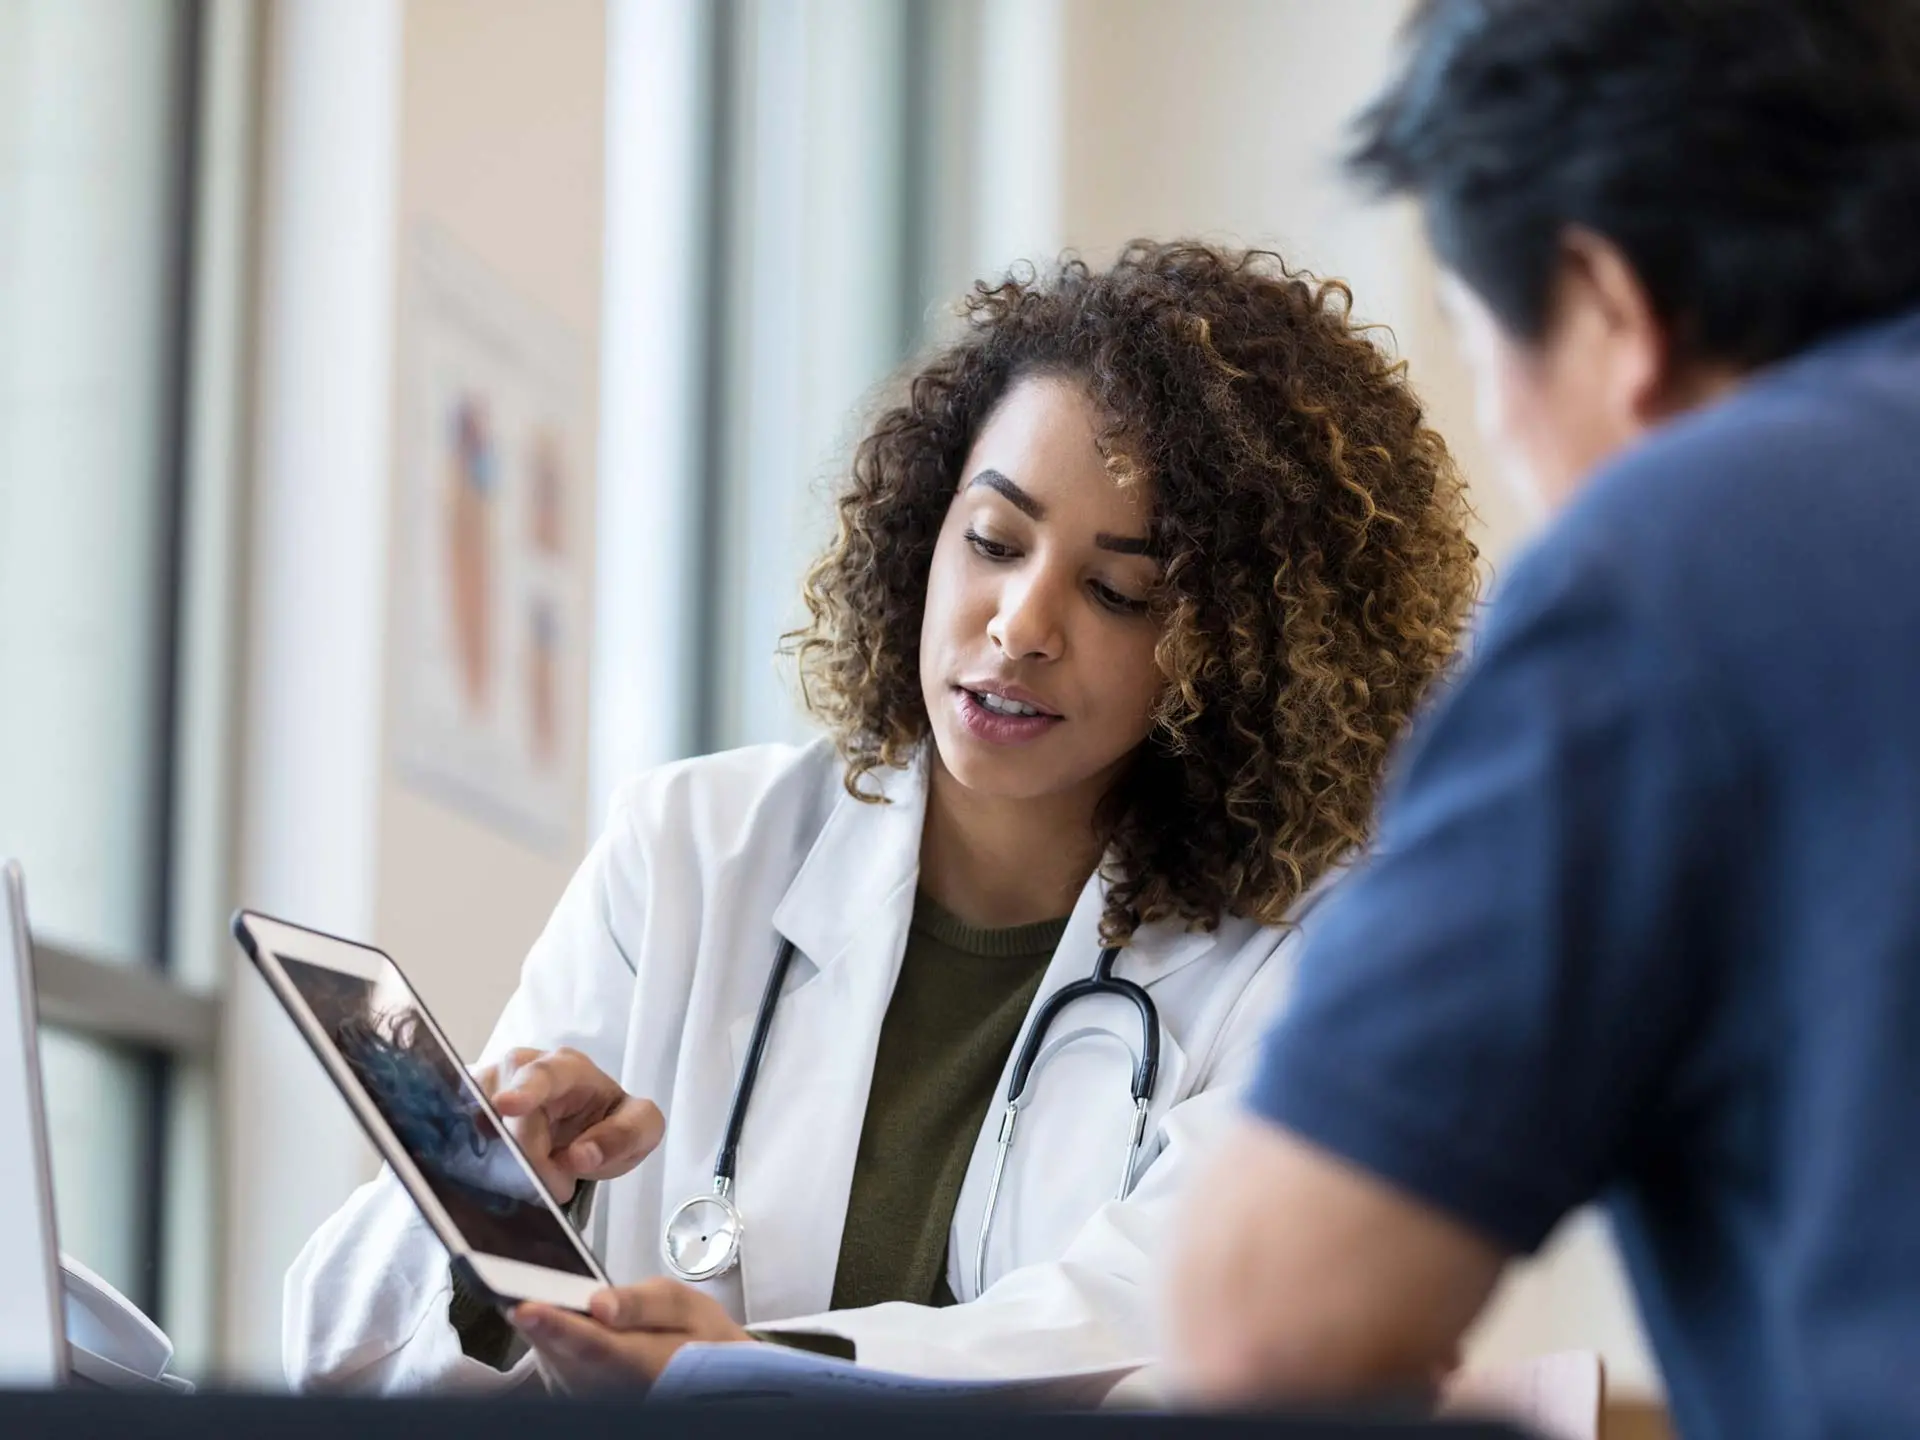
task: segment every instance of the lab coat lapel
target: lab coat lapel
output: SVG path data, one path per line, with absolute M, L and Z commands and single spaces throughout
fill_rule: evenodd
M 881 772 L 872 778 L 888 803 L 875 805 L 842 795 L 774 915 L 775 928 L 796 946 L 796 960 L 775 1014 L 740 1144 L 736 1192 L 743 1223 L 741 1277 L 748 1320 L 772 1320 L 825 1311 L 830 1303 L 845 1213 L 879 1035 L 904 952 L 916 889 L 926 786 L 923 760 L 906 769 Z M 756 1015 L 750 1011 L 735 1020 L 729 1031 L 736 1074 L 749 1042 Z

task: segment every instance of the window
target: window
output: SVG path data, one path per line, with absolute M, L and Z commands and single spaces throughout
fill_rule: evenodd
M 961 7 L 879 0 L 794 5 L 783 0 L 623 0 L 610 11 L 610 153 L 603 407 L 595 773 L 602 800 L 615 776 L 682 754 L 810 734 L 775 655 L 782 634 L 800 620 L 799 591 L 806 564 L 830 533 L 831 511 L 821 486 L 847 457 L 863 399 L 920 342 L 936 192 L 930 134 L 938 68 L 963 39 Z M 636 568 L 630 557 L 666 551 L 665 561 Z
M 218 966 L 181 948 L 199 899 L 182 888 L 208 872 L 207 851 L 219 841 L 180 797 L 208 780 L 176 717 L 201 707 L 220 649 L 194 637 L 186 598 L 205 590 L 209 535 L 220 533 L 220 493 L 206 484 L 207 405 L 197 367 L 221 338 L 194 262 L 224 213 L 206 202 L 232 184 L 208 120 L 230 118 L 248 63 L 246 38 L 229 8 L 171 0 L 0 0 L 0 851 L 24 862 L 38 957 L 47 1094 L 60 1242 L 177 1333 L 189 1363 L 205 1340 L 210 1247 L 191 1238 L 211 1217 L 176 1215 L 177 1197 L 211 1189 L 179 1164 L 211 1170 L 203 1108 L 218 1012 L 204 985 Z
M 618 776 L 676 756 L 813 733 L 775 656 L 782 635 L 805 617 L 798 597 L 806 567 L 831 534 L 828 489 L 843 471 L 875 388 L 926 340 L 950 327 L 949 306 L 975 279 L 1024 255 L 1050 259 L 1059 174 L 1047 107 L 1056 105 L 1060 7 L 1037 0 L 831 0 L 617 0 L 610 11 L 610 152 L 600 495 L 594 773 L 598 809 Z

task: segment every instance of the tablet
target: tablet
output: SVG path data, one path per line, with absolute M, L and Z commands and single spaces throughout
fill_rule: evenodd
M 243 909 L 232 920 L 236 938 L 293 1019 L 378 1149 L 471 1286 L 503 1306 L 530 1299 L 585 1312 L 590 1295 L 611 1283 L 398 967 L 381 951 Z

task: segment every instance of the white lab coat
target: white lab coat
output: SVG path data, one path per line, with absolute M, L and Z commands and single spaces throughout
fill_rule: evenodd
M 780 935 L 797 947 L 744 1126 L 735 1193 L 745 1222 L 741 1265 L 705 1287 L 738 1319 L 764 1330 L 828 1331 L 854 1341 L 861 1364 L 942 1377 L 1022 1377 L 1150 1362 L 1157 1343 L 1155 1272 L 1182 1185 L 1231 1116 L 1260 1034 L 1289 980 L 1298 934 L 1230 918 L 1209 936 L 1162 924 L 1142 928 L 1115 969 L 1146 987 L 1160 1011 L 1161 1060 L 1136 1187 L 1126 1202 L 1113 1201 L 1133 1112 L 1128 1083 L 1140 1032 L 1135 1009 L 1105 996 L 1064 1011 L 1033 1080 L 995 1218 L 983 1296 L 974 1289 L 974 1254 L 1000 1123 L 998 1097 L 976 1141 L 949 1235 L 947 1280 L 961 1305 L 941 1309 L 904 1303 L 828 1312 L 877 1041 L 906 942 L 916 885 L 926 790 L 925 762 L 874 776 L 890 803 L 860 803 L 843 790 L 843 766 L 825 741 L 804 748 L 754 747 L 667 766 L 630 781 L 615 801 L 609 826 L 564 894 L 484 1052 L 488 1060 L 515 1046 L 574 1047 L 668 1116 L 664 1142 L 634 1173 L 600 1188 L 587 1234 L 617 1283 L 659 1275 L 662 1219 L 683 1199 L 706 1192 L 747 1040 Z M 503 1374 L 465 1357 L 447 1316 L 451 1281 L 446 1254 L 390 1173 L 354 1194 L 306 1245 L 287 1277 L 283 1354 L 296 1387 L 502 1387 L 530 1378 L 530 1360 Z M 1081 894 L 1034 1004 L 1092 971 L 1104 890 L 1096 876 Z

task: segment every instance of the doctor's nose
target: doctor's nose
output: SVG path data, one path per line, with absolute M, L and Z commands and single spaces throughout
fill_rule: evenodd
M 1064 631 L 1059 603 L 1043 576 L 1022 583 L 1010 584 L 1003 590 L 993 618 L 988 625 L 989 637 L 1003 654 L 1013 659 L 1058 660 L 1064 650 Z

